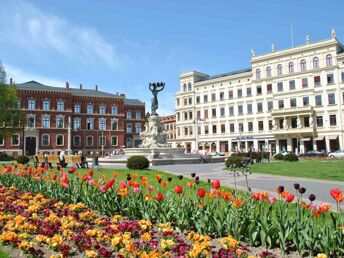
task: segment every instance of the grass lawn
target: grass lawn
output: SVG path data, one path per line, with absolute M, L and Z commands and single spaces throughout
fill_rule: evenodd
M 318 159 L 316 160 L 301 160 L 298 162 L 276 161 L 268 163 L 258 163 L 251 166 L 252 172 L 266 174 L 278 175 L 283 176 L 289 176 L 307 178 L 320 179 L 338 181 L 344 181 L 344 160 L 330 159 L 322 160 Z
M 10 256 L 4 249 L 2 245 L 0 245 L 0 258 L 10 258 Z

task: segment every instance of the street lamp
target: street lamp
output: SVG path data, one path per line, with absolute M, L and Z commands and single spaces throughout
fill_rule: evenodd
M 102 157 L 104 157 L 104 129 L 103 127 L 101 131 L 102 132 L 101 136 L 102 134 L 101 139 L 102 139 L 101 144 L 102 142 L 101 149 Z

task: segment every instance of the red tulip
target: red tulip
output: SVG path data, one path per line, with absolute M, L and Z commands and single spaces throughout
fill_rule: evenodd
M 252 194 L 252 198 L 257 201 L 260 199 L 260 194 L 257 192 Z
M 88 175 L 92 177 L 94 175 L 94 171 L 93 170 L 89 170 L 88 173 Z
M 333 188 L 335 189 L 331 189 L 330 193 L 333 199 L 334 199 L 339 202 L 342 202 L 344 199 L 344 198 L 343 194 L 341 190 L 337 188 Z
M 294 195 L 290 193 L 289 193 L 285 196 L 285 200 L 288 202 L 292 202 L 294 199 Z
M 109 189 L 114 185 L 115 181 L 114 179 L 109 179 L 105 185 L 105 189 L 108 190 Z
M 201 198 L 203 198 L 204 197 L 206 193 L 205 189 L 198 189 L 197 191 L 197 195 Z
M 175 193 L 177 194 L 181 194 L 183 191 L 183 187 L 181 186 L 176 186 L 174 189 Z
M 72 167 L 69 169 L 69 173 L 74 173 L 75 171 L 75 167 Z
M 156 196 L 156 200 L 160 202 L 161 201 L 164 199 L 164 195 L 162 193 L 158 193 Z
M 220 188 L 220 181 L 219 180 L 215 180 L 212 182 L 212 186 L 215 190 L 216 189 Z
M 55 174 L 52 176 L 53 180 L 56 180 L 57 179 L 57 175 Z

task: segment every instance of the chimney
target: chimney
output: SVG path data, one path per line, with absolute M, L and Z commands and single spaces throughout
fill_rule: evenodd
M 13 83 L 13 79 L 11 77 L 10 79 L 10 85 L 14 84 Z
M 82 84 L 80 84 L 80 90 L 82 90 Z
M 98 91 L 98 85 L 96 85 L 95 88 L 96 91 Z
M 306 38 L 306 43 L 309 44 L 310 44 L 310 35 L 307 35 Z
M 69 89 L 69 85 L 70 86 L 68 82 L 66 82 L 66 88 Z

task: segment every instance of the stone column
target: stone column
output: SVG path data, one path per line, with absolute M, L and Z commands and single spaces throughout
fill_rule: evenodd
M 330 152 L 330 142 L 327 136 L 325 136 L 326 150 L 326 152 Z
M 287 151 L 293 151 L 292 148 L 292 140 L 289 136 L 287 139 Z
M 276 153 L 279 153 L 280 151 L 279 139 L 277 138 L 275 138 L 276 149 Z
M 301 140 L 301 136 L 300 138 L 300 154 L 303 154 L 305 152 L 304 145 L 304 141 Z

